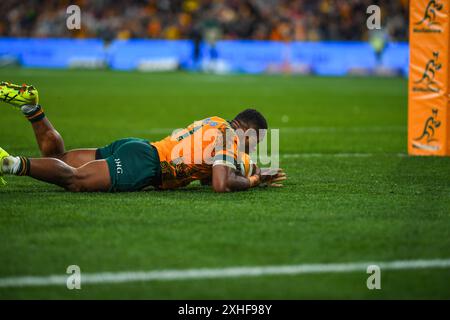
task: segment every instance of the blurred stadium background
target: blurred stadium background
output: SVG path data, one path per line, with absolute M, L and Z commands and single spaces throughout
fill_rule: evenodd
M 99 68 L 106 67 L 119 70 L 197 70 L 221 73 L 235 72 L 246 73 L 292 73 L 328 75 L 367 74 L 408 75 L 408 1 L 336 0 L 304 1 L 270 0 L 156 0 L 140 1 L 134 0 L 120 1 L 104 0 L 64 1 L 53 0 L 20 2 L 7 0 L 0 3 L 0 11 L 6 13 L 0 22 L 0 65 L 17 64 L 27 67 L 67 68 L 72 67 Z M 366 27 L 367 6 L 377 4 L 382 12 L 382 29 L 371 31 Z M 67 7 L 75 3 L 81 8 L 81 30 L 70 30 L 66 27 Z

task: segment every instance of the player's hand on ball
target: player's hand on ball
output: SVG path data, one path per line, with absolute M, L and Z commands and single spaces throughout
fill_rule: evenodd
M 268 168 L 264 168 L 262 169 L 261 170 L 261 185 L 265 186 L 274 187 L 282 187 L 283 185 L 281 182 L 287 179 L 286 173 L 281 168 L 277 169 Z

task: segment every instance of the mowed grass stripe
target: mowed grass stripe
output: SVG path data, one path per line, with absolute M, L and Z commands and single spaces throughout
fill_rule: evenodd
M 407 153 L 351 153 L 341 152 L 339 153 L 288 153 L 280 154 L 280 158 L 288 159 L 291 158 L 302 158 L 325 157 L 333 157 L 350 158 L 354 157 L 355 158 L 359 158 L 379 156 L 384 156 L 403 157 L 407 157 Z
M 81 284 L 121 283 L 134 282 L 163 281 L 222 278 L 257 277 L 275 275 L 291 275 L 325 273 L 366 272 L 367 268 L 372 265 L 378 265 L 381 271 L 390 270 L 422 269 L 435 268 L 450 268 L 450 259 L 435 259 L 431 260 L 404 260 L 385 262 L 363 262 L 345 263 L 289 265 L 273 266 L 237 267 L 210 269 L 167 270 L 151 271 L 136 271 L 95 273 L 87 274 L 81 273 Z M 49 276 L 31 276 L 0 278 L 0 287 L 55 286 L 65 285 L 69 275 L 51 275 Z

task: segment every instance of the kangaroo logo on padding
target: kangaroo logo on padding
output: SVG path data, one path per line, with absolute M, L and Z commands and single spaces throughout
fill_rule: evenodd
M 436 11 L 441 11 L 443 7 L 443 4 L 435 0 L 430 0 L 426 7 L 423 18 L 418 23 L 417 21 L 416 25 L 427 23 L 428 26 L 436 25 L 440 23 L 436 21 Z
M 444 6 L 439 0 L 430 0 L 427 5 L 424 12 L 422 19 L 414 24 L 413 32 L 434 33 L 439 33 L 443 31 L 439 27 L 440 23 L 437 19 L 437 12 L 442 10 Z
M 431 144 L 437 141 L 435 134 L 438 128 L 439 128 L 442 122 L 437 119 L 438 115 L 438 109 L 432 109 L 432 115 L 426 119 L 422 132 L 420 136 L 414 139 L 413 146 L 415 148 L 427 150 L 438 150 L 440 146 L 432 145 Z
M 442 69 L 442 64 L 438 61 L 439 57 L 439 51 L 434 51 L 430 60 L 428 60 L 424 68 L 421 78 L 413 82 L 417 85 L 413 87 L 413 91 L 426 92 L 439 92 L 440 90 L 438 84 L 435 80 L 435 77 L 438 71 Z

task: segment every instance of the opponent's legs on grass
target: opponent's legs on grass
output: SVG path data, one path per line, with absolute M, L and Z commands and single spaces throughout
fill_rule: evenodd
M 27 175 L 39 180 L 58 185 L 70 191 L 108 191 L 111 185 L 108 166 L 105 160 L 96 160 L 96 149 L 82 149 L 65 152 L 63 139 L 45 115 L 42 108 L 38 103 L 38 91 L 32 86 L 25 85 L 20 86 L 5 82 L 0 82 L 0 100 L 19 108 L 31 123 L 40 150 L 43 158 L 37 159 L 30 159 L 23 157 L 12 157 L 7 152 L 0 148 L 0 177 L 5 174 Z

